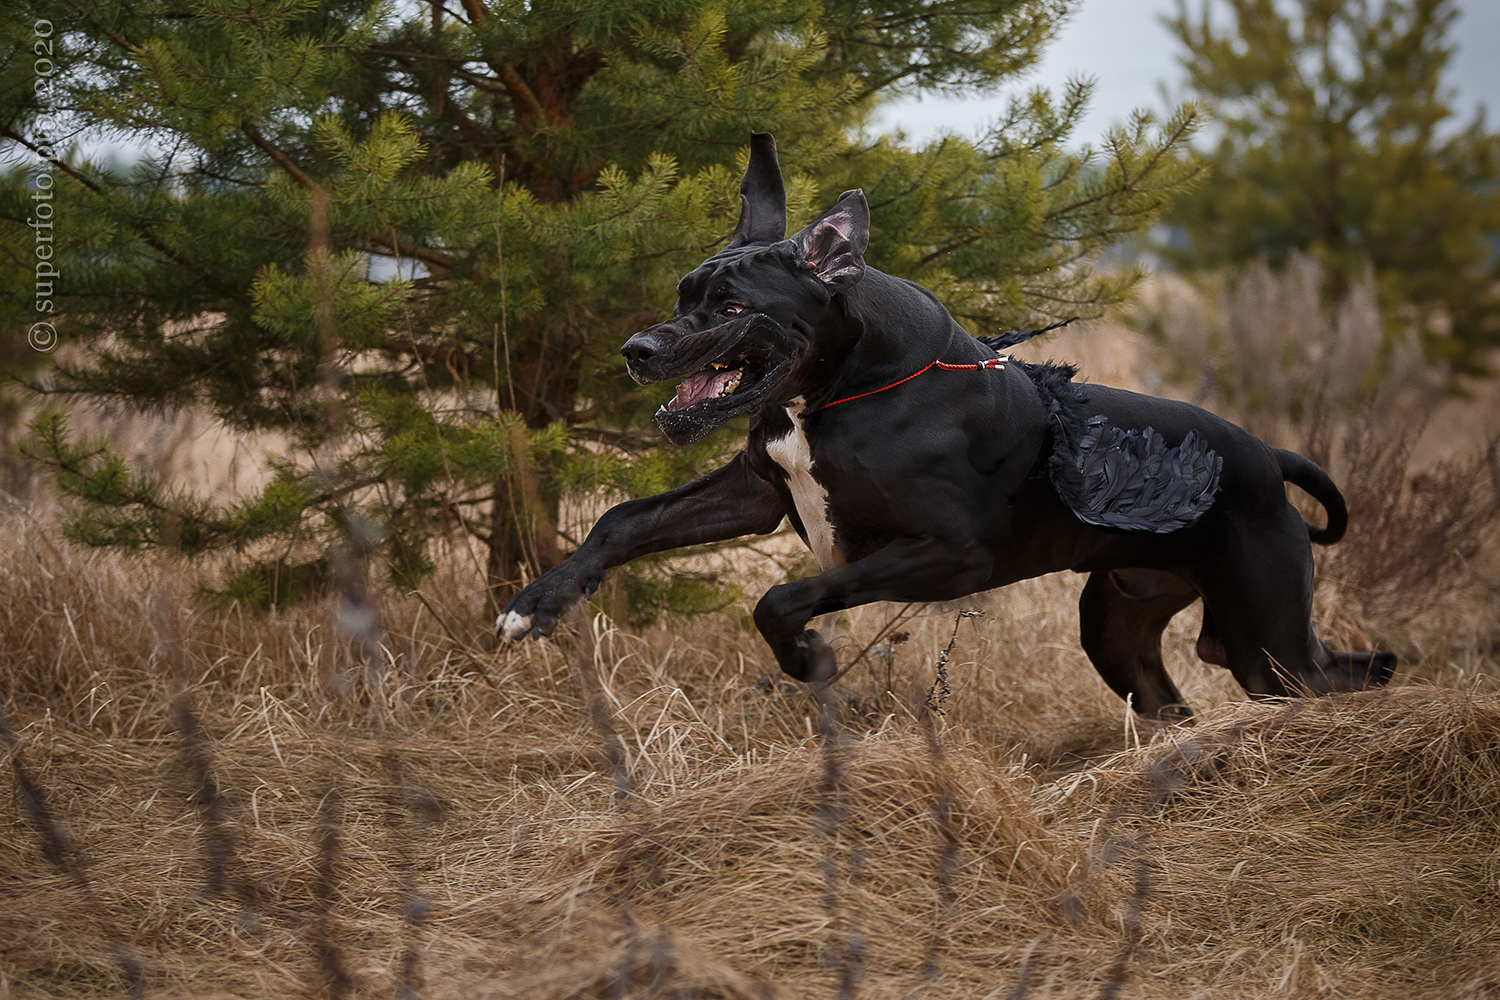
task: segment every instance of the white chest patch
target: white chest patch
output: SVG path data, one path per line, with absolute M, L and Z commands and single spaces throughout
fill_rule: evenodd
M 804 431 L 800 414 L 805 402 L 799 396 L 786 409 L 793 428 L 788 434 L 767 443 L 767 453 L 787 474 L 788 486 L 807 536 L 807 542 L 823 570 L 827 570 L 844 564 L 846 560 L 835 542 L 834 530 L 827 513 L 828 493 L 814 476 L 809 443 Z

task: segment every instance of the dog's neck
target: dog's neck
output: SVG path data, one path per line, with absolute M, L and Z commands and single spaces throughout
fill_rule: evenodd
M 831 301 L 824 318 L 815 331 L 813 351 L 796 384 L 810 414 L 838 397 L 890 383 L 912 373 L 947 352 L 956 353 L 955 342 L 970 342 L 935 299 L 915 285 L 868 267 L 858 285 Z M 858 372 L 858 385 L 849 380 L 849 372 Z

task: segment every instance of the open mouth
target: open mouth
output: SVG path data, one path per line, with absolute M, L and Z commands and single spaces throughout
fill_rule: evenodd
M 729 419 L 752 412 L 781 395 L 796 358 L 805 350 L 805 340 L 763 315 L 756 313 L 712 329 L 685 335 L 667 328 L 654 335 L 657 350 L 632 364 L 631 376 L 643 383 L 675 377 L 681 380 L 672 399 L 656 411 L 656 423 L 671 442 L 682 445 L 699 439 Z
M 664 411 L 675 412 L 688 410 L 712 400 L 720 400 L 732 396 L 743 388 L 748 392 L 760 379 L 765 370 L 764 362 L 751 359 L 742 355 L 732 363 L 714 362 L 700 372 L 686 377 L 678 387 L 674 398 L 664 406 Z

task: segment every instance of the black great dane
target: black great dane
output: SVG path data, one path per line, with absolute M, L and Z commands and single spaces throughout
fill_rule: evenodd
M 865 266 L 870 214 L 862 190 L 851 191 L 808 227 L 787 239 L 784 189 L 773 138 L 756 134 L 741 188 L 742 216 L 728 245 L 681 280 L 673 317 L 629 338 L 622 350 L 631 376 L 640 383 L 681 378 L 675 398 L 656 413 L 664 436 L 678 445 L 694 441 L 733 416 L 750 415 L 747 446 L 729 465 L 669 492 L 608 509 L 573 555 L 513 596 L 496 627 L 512 639 L 551 634 L 564 611 L 600 585 L 606 570 L 646 553 L 773 531 L 786 516 L 821 564 L 819 575 L 771 588 L 755 608 L 754 620 L 785 674 L 802 681 L 826 681 L 835 671 L 834 653 L 808 623 L 813 617 L 877 601 L 944 602 L 1065 568 L 1089 574 L 1080 602 L 1083 648 L 1105 681 L 1143 715 L 1170 718 L 1191 714 L 1163 666 L 1159 638 L 1171 617 L 1201 596 L 1205 608 L 1197 655 L 1227 668 L 1252 695 L 1327 693 L 1384 684 L 1396 667 L 1393 653 L 1330 651 L 1310 626 L 1313 577 L 1310 541 L 1328 544 L 1341 538 L 1348 518 L 1342 495 L 1321 468 L 1193 405 L 1072 381 L 1073 368 L 1020 363 L 995 353 L 1014 339 L 975 340 L 922 287 Z M 1314 496 L 1327 511 L 1327 528 L 1308 526 L 1286 498 L 1288 480 Z

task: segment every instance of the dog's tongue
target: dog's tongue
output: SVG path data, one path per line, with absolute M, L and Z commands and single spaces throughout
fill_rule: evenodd
M 665 406 L 668 411 L 681 410 L 718 395 L 727 384 L 739 373 L 737 369 L 730 368 L 716 371 L 705 371 L 685 378 L 677 389 L 674 399 Z

